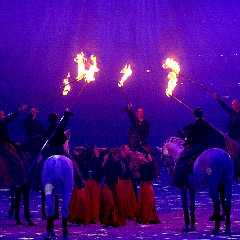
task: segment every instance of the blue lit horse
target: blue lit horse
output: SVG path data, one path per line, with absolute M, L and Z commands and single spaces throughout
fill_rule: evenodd
M 212 232 L 214 234 L 218 234 L 220 226 L 220 191 L 222 191 L 224 196 L 224 202 L 222 199 L 223 209 L 225 213 L 226 217 L 226 223 L 225 234 L 231 234 L 230 227 L 231 223 L 230 222 L 231 200 L 232 194 L 233 168 L 233 161 L 227 152 L 221 149 L 217 148 L 212 148 L 203 152 L 196 160 L 194 164 L 193 171 L 192 175 L 189 175 L 189 183 L 188 189 L 190 193 L 190 204 L 191 226 L 189 216 L 188 209 L 187 188 L 180 188 L 180 194 L 182 198 L 184 214 L 185 224 L 183 231 L 195 231 L 195 189 L 202 190 L 209 187 L 210 196 L 214 205 L 214 209 L 215 227 Z M 178 157 L 184 149 L 183 145 L 184 141 L 179 138 L 175 137 L 170 137 L 163 146 L 160 150 L 162 154 L 162 159 L 166 165 L 168 169 L 168 173 L 171 175 L 176 162 Z
M 67 219 L 68 215 L 68 209 L 70 201 L 70 198 L 73 187 L 74 181 L 74 177 L 73 164 L 72 160 L 62 155 L 53 155 L 45 160 L 42 172 L 42 181 L 45 193 L 46 198 L 47 214 L 48 218 L 47 219 L 47 225 L 46 229 L 47 233 L 46 235 L 46 239 L 51 239 L 51 237 L 55 235 L 54 232 L 54 211 L 53 200 L 54 194 L 62 195 L 63 200 L 62 211 L 62 223 L 63 235 L 64 239 L 68 239 Z

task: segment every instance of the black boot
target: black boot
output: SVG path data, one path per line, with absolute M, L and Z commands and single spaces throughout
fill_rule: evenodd
M 56 236 L 54 232 L 54 217 L 52 216 L 48 216 L 47 219 L 47 223 L 46 230 L 47 232 L 45 236 L 45 239 L 51 239 L 51 237 Z
M 64 240 L 68 240 L 69 238 L 69 236 L 67 226 L 67 218 L 62 218 L 62 228 L 63 238 Z

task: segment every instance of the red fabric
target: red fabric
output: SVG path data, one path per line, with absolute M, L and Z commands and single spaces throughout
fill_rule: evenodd
M 158 217 L 156 211 L 156 209 L 154 195 L 152 182 L 141 182 L 140 185 L 140 190 L 138 204 L 137 208 L 136 221 L 139 224 L 156 223 L 154 224 L 161 223 L 161 222 Z
M 97 182 L 92 179 L 91 178 L 88 182 L 88 185 L 90 197 L 91 211 L 92 215 L 91 216 L 91 220 L 97 223 L 99 222 L 99 218 L 100 202 L 100 183 Z
M 68 221 L 72 223 L 83 224 L 85 225 L 89 223 L 91 219 L 91 215 L 90 198 L 88 186 L 88 184 L 89 183 L 85 182 L 85 187 L 80 190 L 79 191 L 75 185 L 74 187 L 71 198 L 69 208 Z
M 116 188 L 116 184 L 109 185 L 107 184 L 103 184 L 101 188 L 100 197 L 100 223 L 105 225 L 103 226 L 110 226 L 108 225 L 115 227 L 122 226 L 126 225 L 126 220 L 124 217 L 124 212 L 122 208 L 121 207 L 119 196 L 118 196 Z
M 130 220 L 134 220 L 135 218 L 137 207 L 137 205 L 135 195 L 133 188 L 132 183 L 130 179 L 124 180 L 119 179 L 117 186 L 117 192 L 119 196 L 120 200 L 121 206 L 123 209 L 125 218 Z

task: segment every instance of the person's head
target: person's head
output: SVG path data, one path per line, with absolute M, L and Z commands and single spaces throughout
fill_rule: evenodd
M 117 162 L 121 161 L 122 158 L 121 151 L 119 148 L 114 148 L 110 150 L 109 155 L 113 161 L 113 162 Z
M 123 158 L 126 158 L 127 155 L 131 153 L 131 150 L 127 144 L 125 144 L 120 147 L 120 148 Z
M 29 106 L 27 110 L 27 113 L 29 117 L 33 119 L 36 118 L 37 110 L 35 107 L 31 106 Z
M 0 120 L 6 117 L 5 116 L 5 115 L 3 111 L 1 109 L 0 112 Z
M 137 108 L 137 110 L 136 114 L 138 118 L 143 118 L 144 114 L 144 109 L 142 107 L 138 107 L 140 108 Z
M 51 112 L 48 117 L 48 121 L 51 123 L 56 123 L 58 120 L 58 116 L 55 112 Z
M 202 118 L 203 116 L 203 111 L 199 106 L 197 109 L 196 107 L 193 111 L 194 116 L 197 118 Z
M 236 112 L 240 112 L 240 99 L 234 99 L 232 102 L 232 109 Z

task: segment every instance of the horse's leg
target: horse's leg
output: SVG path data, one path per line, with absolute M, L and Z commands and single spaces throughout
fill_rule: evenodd
M 46 230 L 47 232 L 45 238 L 47 239 L 49 239 L 52 238 L 50 237 L 55 235 L 54 230 L 54 224 L 53 207 L 54 209 L 53 202 L 53 193 L 52 193 L 54 186 L 50 184 L 47 184 L 44 189 L 45 193 L 46 200 L 47 212 L 47 223 Z
M 68 209 L 70 202 L 71 192 L 67 191 L 65 191 L 63 195 L 63 199 L 62 212 L 62 231 L 64 240 L 70 239 L 69 238 L 67 224 L 68 213 Z
M 60 219 L 59 214 L 59 196 L 57 195 L 55 195 L 55 205 L 54 218 L 55 220 L 59 220 Z
M 219 187 L 220 198 L 222 205 L 222 210 L 223 212 L 221 216 L 220 215 L 220 220 L 222 221 L 226 220 L 224 218 L 226 215 L 226 202 L 225 198 L 226 198 L 224 187 L 225 186 L 221 185 Z
M 15 203 L 15 195 L 14 197 L 15 193 L 15 188 L 14 187 L 10 187 L 10 197 L 11 201 L 10 210 L 8 211 L 8 215 L 12 217 L 14 213 Z
M 184 213 L 184 220 L 185 224 L 183 230 L 184 231 L 190 231 L 189 224 L 190 226 L 190 221 L 188 207 L 187 189 L 184 186 L 183 188 L 179 188 L 180 195 L 182 200 L 182 204 Z
M 231 232 L 230 228 L 231 224 L 230 219 L 231 206 L 232 190 L 232 181 L 229 179 L 225 180 L 224 187 L 226 199 L 225 207 L 226 221 L 226 227 L 225 232 L 226 234 L 230 234 Z
M 27 183 L 22 186 L 23 199 L 24 211 L 25 220 L 28 222 L 28 226 L 35 226 L 35 225 L 31 219 L 30 218 L 29 202 L 30 192 L 30 185 L 31 184 Z
M 212 200 L 214 207 L 215 224 L 215 228 L 213 229 L 212 234 L 217 235 L 215 234 L 219 234 L 220 222 L 220 201 L 219 197 L 218 184 L 216 182 L 212 182 L 209 186 L 210 197 Z
M 45 193 L 43 187 L 41 190 L 41 206 L 42 220 L 46 220 L 47 218 L 45 206 L 46 198 Z
M 21 195 L 22 192 L 21 187 L 16 187 L 15 190 L 15 198 L 16 196 L 15 201 L 16 199 L 15 213 L 14 215 L 16 222 L 17 225 L 23 225 L 23 223 L 21 221 L 19 216 L 20 212 Z
M 191 188 L 190 190 L 189 188 L 190 198 L 190 204 L 189 209 L 190 209 L 191 225 L 191 231 L 195 231 L 196 230 L 195 225 L 195 199 L 196 193 L 195 189 Z

